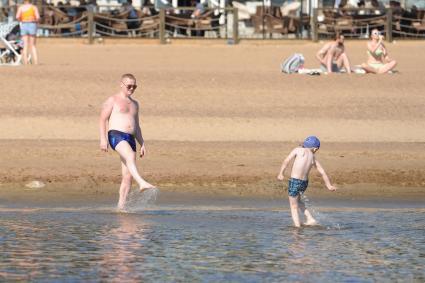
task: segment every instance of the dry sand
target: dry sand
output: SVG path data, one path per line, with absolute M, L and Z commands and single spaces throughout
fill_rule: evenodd
M 24 184 L 32 180 L 41 180 L 48 185 L 39 191 L 56 193 L 62 196 L 106 193 L 115 196 L 119 184 L 120 165 L 115 152 L 101 153 L 98 148 L 98 115 L 101 103 L 117 90 L 119 76 L 129 71 L 137 76 L 139 87 L 134 97 L 141 102 L 141 123 L 149 154 L 139 163 L 144 176 L 163 190 L 240 195 L 284 195 L 285 186 L 274 180 L 283 158 L 306 136 L 313 134 L 321 137 L 322 145 L 318 158 L 340 189 L 337 193 L 327 192 L 319 176 L 314 172 L 309 192 L 320 197 L 413 199 L 417 201 L 425 200 L 425 61 L 423 41 L 403 42 L 388 45 L 390 55 L 398 61 L 398 75 L 337 75 L 313 77 L 300 75 L 283 75 L 278 68 L 282 60 L 294 52 L 305 54 L 307 67 L 318 67 L 313 57 L 320 44 L 305 42 L 275 42 L 265 45 L 250 43 L 230 46 L 222 44 L 192 44 L 148 45 L 140 42 L 93 45 L 64 41 L 40 41 L 39 48 L 41 66 L 0 68 L 0 181 L 0 197 L 16 201 L 26 195 Z M 365 41 L 346 43 L 352 63 L 356 65 L 366 60 Z

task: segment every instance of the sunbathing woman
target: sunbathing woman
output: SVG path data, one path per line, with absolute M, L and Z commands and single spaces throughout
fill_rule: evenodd
M 387 73 L 394 69 L 397 64 L 395 60 L 389 58 L 387 50 L 383 43 L 383 37 L 377 29 L 373 29 L 371 33 L 371 41 L 367 43 L 368 51 L 367 49 L 368 59 L 367 63 L 363 63 L 362 67 L 367 73 L 382 74 Z

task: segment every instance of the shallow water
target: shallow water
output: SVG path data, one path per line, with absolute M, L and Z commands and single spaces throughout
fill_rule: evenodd
M 197 282 L 283 282 L 423 282 L 425 278 L 425 225 L 423 208 L 395 208 L 377 209 L 329 207 L 313 207 L 321 225 L 313 227 L 293 228 L 287 206 L 272 209 L 262 205 L 247 206 L 234 200 L 226 205 L 218 205 L 211 200 L 208 205 L 196 206 L 174 203 L 137 207 L 137 199 L 133 201 L 132 213 L 115 213 L 112 207 L 52 208 L 21 209 L 4 207 L 0 209 L 0 281 L 75 282 L 111 281 L 120 282 Z

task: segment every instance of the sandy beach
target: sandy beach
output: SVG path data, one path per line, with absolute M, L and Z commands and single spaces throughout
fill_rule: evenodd
M 181 44 L 159 45 L 111 43 L 89 45 L 65 41 L 39 42 L 40 66 L 0 68 L 0 90 L 2 98 L 0 104 L 0 198 L 16 202 L 23 198 L 54 195 L 62 198 L 81 197 L 88 193 L 93 197 L 116 198 L 120 179 L 120 165 L 115 152 L 101 153 L 98 146 L 98 116 L 101 103 L 117 90 L 120 74 L 130 72 L 139 79 L 135 98 L 141 102 L 141 122 L 148 154 L 139 164 L 145 178 L 165 191 L 177 191 L 239 196 L 254 196 L 285 195 L 286 185 L 275 180 L 282 159 L 309 134 L 321 137 L 322 145 L 317 157 L 340 190 L 336 193 L 328 193 L 317 173 L 313 173 L 309 193 L 320 197 L 356 199 L 382 198 L 425 201 L 425 99 L 423 41 L 400 41 L 388 45 L 390 56 L 398 60 L 397 75 L 324 75 L 320 76 L 284 75 L 280 72 L 280 63 L 293 52 L 302 52 L 306 58 L 306 67 L 317 68 L 314 54 L 322 44 L 307 42 L 276 42 L 264 45 L 244 42 L 240 45 L 210 44 Z M 358 65 L 366 60 L 365 41 L 348 41 L 346 45 L 353 65 Z M 48 184 L 35 194 L 23 185 L 34 179 Z

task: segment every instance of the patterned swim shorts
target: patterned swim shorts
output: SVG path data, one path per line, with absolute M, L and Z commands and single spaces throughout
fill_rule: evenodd
M 288 187 L 288 194 L 289 196 L 294 197 L 298 196 L 299 194 L 302 195 L 306 190 L 308 186 L 308 180 L 302 180 L 294 178 L 290 178 L 289 180 Z

